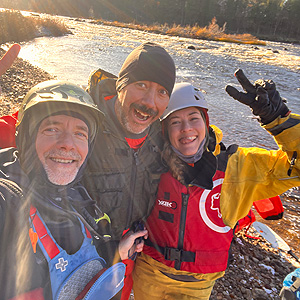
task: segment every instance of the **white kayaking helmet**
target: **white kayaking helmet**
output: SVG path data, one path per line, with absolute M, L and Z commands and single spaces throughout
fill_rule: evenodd
M 178 110 L 189 107 L 197 107 L 201 108 L 205 110 L 205 113 L 208 109 L 208 106 L 203 94 L 200 90 L 189 83 L 176 83 L 170 98 L 168 106 L 160 118 L 161 122 L 169 116 L 169 115 Z

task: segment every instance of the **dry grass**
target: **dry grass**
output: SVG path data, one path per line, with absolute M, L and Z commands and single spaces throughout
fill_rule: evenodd
M 5 10 L 0 12 L 0 44 L 8 42 L 19 42 L 29 40 L 39 36 L 48 35 L 55 36 L 59 36 L 70 32 L 63 23 L 54 20 L 50 18 L 35 16 L 23 16 L 20 11 L 14 10 Z
M 64 24 L 51 18 L 32 15 L 30 16 L 23 16 L 20 11 L 14 10 L 6 10 L 4 11 L 0 11 L 0 44 L 8 42 L 19 42 L 29 40 L 39 36 L 49 35 L 54 36 L 59 36 L 65 34 L 71 33 Z M 184 27 L 176 24 L 171 25 L 163 24 L 165 25 L 157 24 L 147 25 L 131 23 L 123 23 L 116 21 L 111 22 L 111 21 L 98 20 L 94 22 L 114 26 L 139 30 L 168 35 L 177 36 L 200 39 L 237 43 L 259 45 L 267 45 L 264 41 L 259 40 L 250 34 L 225 34 L 226 22 L 221 28 L 217 23 L 216 18 L 213 18 L 209 25 L 204 27 L 200 27 L 197 25 L 192 26 L 188 25 Z
M 220 41 L 226 42 L 246 44 L 259 45 L 266 45 L 266 42 L 259 40 L 254 36 L 250 34 L 225 34 L 226 22 L 221 28 L 217 23 L 217 19 L 213 18 L 207 27 L 200 27 L 197 25 L 192 26 L 188 25 L 184 27 L 180 25 L 174 24 L 170 26 L 166 24 L 162 25 L 157 24 L 147 25 L 131 23 L 123 23 L 115 21 L 113 22 L 102 20 L 98 20 L 94 23 L 99 23 L 107 25 L 134 29 L 151 32 L 169 35 L 200 39 Z

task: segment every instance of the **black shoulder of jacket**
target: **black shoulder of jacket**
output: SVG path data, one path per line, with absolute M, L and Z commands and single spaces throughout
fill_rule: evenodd
M 220 143 L 221 150 L 219 154 L 218 156 L 217 154 L 218 164 L 218 170 L 225 172 L 226 168 L 227 168 L 227 164 L 229 156 L 237 151 L 238 147 L 238 145 L 234 144 L 230 145 L 227 149 L 223 143 Z
M 117 95 L 116 88 L 116 79 L 115 79 L 110 78 L 99 81 L 89 92 L 89 93 L 97 107 L 104 113 L 106 113 L 105 104 L 105 97 L 113 96 Z

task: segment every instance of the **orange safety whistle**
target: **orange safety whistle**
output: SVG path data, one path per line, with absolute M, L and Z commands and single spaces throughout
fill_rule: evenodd
M 36 247 L 38 239 L 38 234 L 36 232 L 35 233 L 31 227 L 29 230 L 29 235 L 33 249 L 34 253 L 36 253 Z

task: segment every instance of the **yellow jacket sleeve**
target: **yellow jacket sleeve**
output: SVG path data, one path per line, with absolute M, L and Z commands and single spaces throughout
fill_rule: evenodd
M 254 201 L 279 195 L 291 188 L 295 186 L 300 186 L 300 116 L 295 114 L 291 114 L 287 117 L 283 118 L 278 118 L 271 123 L 263 127 L 272 134 L 277 133 L 274 137 L 280 149 L 270 151 L 260 148 L 245 148 L 239 147 L 237 151 L 229 157 L 228 163 L 221 192 L 220 205 L 223 218 L 225 224 L 233 228 L 238 220 L 246 215 L 249 211 Z M 297 157 L 290 176 L 287 174 L 290 167 L 292 156 Z

